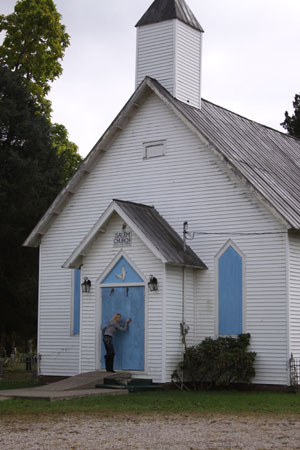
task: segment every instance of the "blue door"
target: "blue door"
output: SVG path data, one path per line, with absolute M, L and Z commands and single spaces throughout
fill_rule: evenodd
M 114 368 L 118 370 L 144 370 L 145 322 L 145 286 L 126 286 L 126 284 L 143 283 L 142 279 L 123 256 L 106 277 L 102 284 L 108 285 L 101 288 L 102 304 L 102 308 L 101 329 L 109 322 L 116 313 L 120 313 L 122 317 L 120 325 L 123 326 L 126 319 L 131 318 L 132 322 L 130 323 L 126 332 L 117 331 L 113 338 L 115 353 Z M 101 348 L 101 367 L 105 368 L 105 359 L 104 361 L 105 349 L 102 341 Z M 117 282 L 119 286 L 113 286 Z M 124 287 L 119 285 L 124 283 Z
M 120 326 L 124 326 L 124 321 L 130 317 L 132 318 L 132 322 L 130 323 L 126 332 L 117 331 L 113 339 L 115 354 L 114 368 L 120 370 L 144 370 L 144 286 L 133 286 L 128 287 L 106 287 L 102 288 L 102 328 L 110 321 L 116 312 L 122 315 Z M 105 349 L 102 341 L 101 364 L 103 369 L 105 366 L 104 357 Z

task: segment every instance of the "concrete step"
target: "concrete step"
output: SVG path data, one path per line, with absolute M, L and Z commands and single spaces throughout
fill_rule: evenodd
M 153 382 L 152 379 L 132 378 L 127 378 L 125 377 L 121 378 L 117 376 L 113 377 L 104 377 L 103 383 L 96 385 L 96 388 L 103 389 L 128 390 L 128 392 L 141 392 L 159 390 L 163 390 L 162 386 Z
M 35 391 L 58 392 L 70 391 L 76 390 L 91 389 L 95 388 L 96 384 L 103 384 L 104 380 L 107 376 L 107 372 L 98 370 L 92 372 L 84 373 L 56 382 L 46 385 L 33 388 Z M 128 373 L 119 373 L 110 374 L 110 378 L 118 377 L 119 378 L 129 379 L 132 376 Z
M 127 389 L 127 385 L 108 384 L 97 384 L 96 387 L 98 389 L 111 389 L 120 390 Z
M 7 399 L 10 398 L 45 399 L 50 401 L 71 398 L 104 395 L 117 395 L 128 394 L 128 389 L 113 389 L 103 388 L 104 379 L 107 377 L 108 372 L 104 371 L 94 371 L 82 374 L 81 374 L 56 382 L 46 385 L 33 388 L 0 391 L 0 399 L 3 398 Z M 109 378 L 112 380 L 118 377 L 119 383 L 123 380 L 127 382 L 132 377 L 128 372 L 117 373 L 111 373 Z M 100 389 L 95 388 L 96 384 L 100 384 Z
M 156 384 L 151 384 L 153 385 L 128 385 L 127 388 L 129 393 L 147 392 L 152 391 L 162 391 L 163 389 L 164 388 L 160 385 Z
M 18 389 L 14 390 L 0 391 L 0 400 L 6 400 L 14 398 L 33 399 L 42 399 L 50 401 L 70 399 L 73 398 L 80 398 L 103 395 L 124 395 L 128 394 L 128 390 L 104 389 L 89 389 L 61 391 L 39 391 L 33 390 L 36 388 L 29 388 L 27 389 Z

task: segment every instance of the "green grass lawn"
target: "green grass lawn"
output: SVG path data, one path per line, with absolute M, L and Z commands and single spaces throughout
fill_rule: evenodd
M 45 400 L 30 400 L 14 399 L 0 402 L 0 416 L 9 415 L 51 414 L 80 413 L 104 413 L 108 414 L 123 413 L 176 413 L 191 412 L 195 413 L 248 414 L 258 413 L 267 414 L 300 414 L 300 395 L 296 394 L 273 392 L 248 392 L 226 391 L 198 392 L 183 392 L 174 390 L 174 391 L 128 394 L 123 396 L 103 396 L 50 402 Z

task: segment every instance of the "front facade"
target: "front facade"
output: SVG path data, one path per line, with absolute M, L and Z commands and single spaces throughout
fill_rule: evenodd
M 242 137 L 254 123 L 243 118 L 243 129 L 236 128 L 230 135 L 223 122 L 236 115 L 204 101 L 196 105 L 198 94 L 179 94 L 165 80 L 141 79 L 137 78 L 139 86 L 131 99 L 26 241 L 25 245 L 40 245 L 40 270 L 38 347 L 41 375 L 68 376 L 103 368 L 102 326 L 116 312 L 133 319 L 128 332 L 116 341 L 117 351 L 116 369 L 132 372 L 133 376 L 152 378 L 155 382 L 168 382 L 183 353 L 181 323 L 188 324 L 187 345 L 194 345 L 209 336 L 251 333 L 251 349 L 257 353 L 255 384 L 289 385 L 288 361 L 291 353 L 300 358 L 300 239 L 297 227 L 277 205 L 282 203 L 274 189 L 274 202 L 266 186 L 256 184 L 238 166 L 240 159 L 233 165 L 222 142 L 222 128 L 226 130 L 227 142 L 242 140 L 237 145 L 243 152 Z M 175 19 L 146 13 L 137 33 L 148 36 L 152 26 L 155 33 L 158 25 L 166 31 L 169 26 L 186 29 L 199 37 L 203 31 L 187 8 L 180 16 L 175 7 Z M 265 129 L 270 142 L 290 140 L 288 145 L 300 150 L 300 143 L 273 130 Z M 91 282 L 90 292 L 78 294 L 78 289 L 86 276 Z M 218 131 L 213 139 L 209 115 L 212 110 L 218 111 L 213 125 Z M 146 62 L 140 62 L 136 73 L 159 78 L 155 72 L 144 73 Z M 159 8 L 161 3 L 187 7 L 184 1 L 163 2 L 156 0 L 152 6 Z M 158 280 L 158 291 L 149 291 L 148 284 L 151 275 Z M 185 243 L 183 237 L 183 222 L 189 222 L 185 229 Z M 200 69 L 196 84 L 200 90 Z M 294 208 L 296 216 L 300 210 L 297 204 Z M 239 118 L 231 122 L 232 127 L 238 123 Z M 158 22 L 148 23 L 153 16 Z M 196 126 L 196 119 L 205 125 Z M 201 58 L 201 47 L 199 43 L 199 62 Z M 139 48 L 144 47 L 138 39 Z

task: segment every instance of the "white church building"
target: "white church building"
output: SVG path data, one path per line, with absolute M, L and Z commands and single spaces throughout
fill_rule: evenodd
M 137 24 L 136 90 L 29 236 L 23 245 L 40 249 L 38 332 L 39 374 L 46 376 L 69 376 L 104 368 L 101 328 L 117 311 L 124 318 L 133 317 L 128 332 L 116 337 L 115 369 L 132 372 L 132 377 L 149 378 L 161 383 L 169 382 L 173 371 L 182 357 L 183 347 L 180 323 L 188 324 L 187 344 L 195 345 L 205 338 L 244 333 L 251 333 L 251 350 L 257 353 L 255 384 L 289 385 L 289 355 L 300 356 L 300 141 L 234 113 L 201 98 L 201 70 L 203 30 L 184 0 L 155 0 Z

